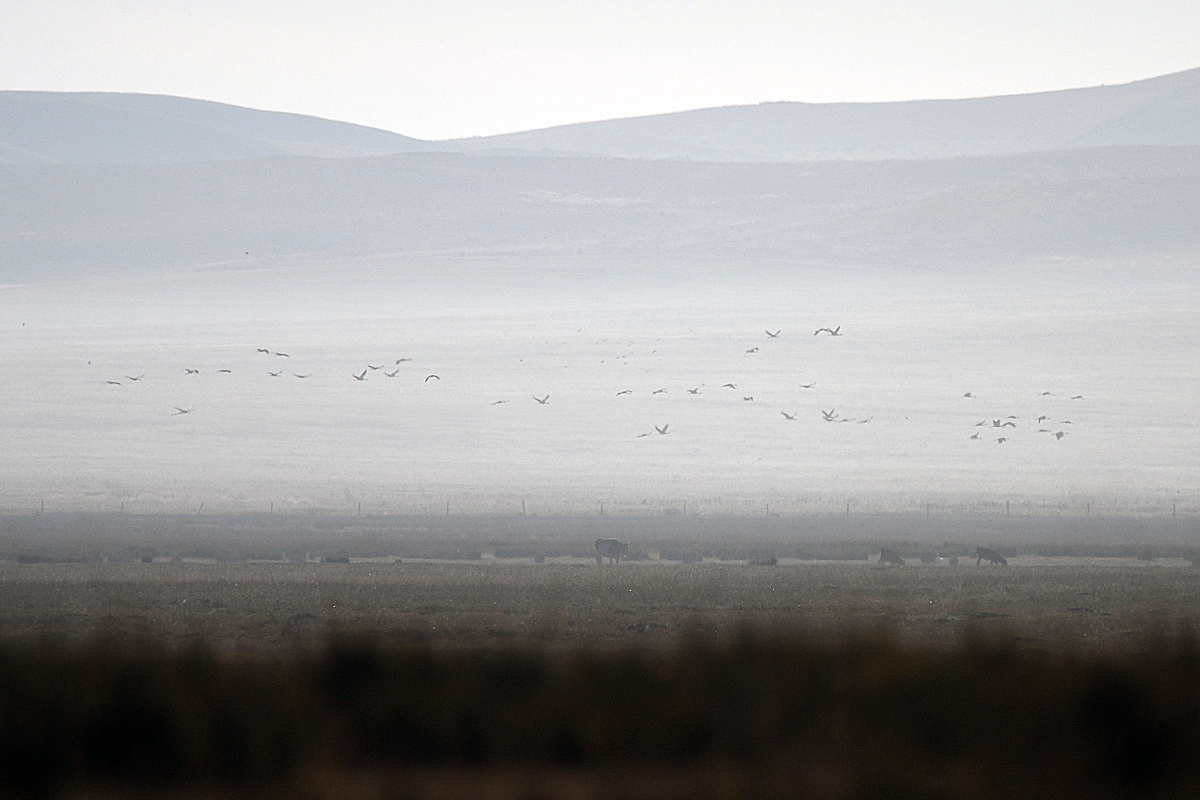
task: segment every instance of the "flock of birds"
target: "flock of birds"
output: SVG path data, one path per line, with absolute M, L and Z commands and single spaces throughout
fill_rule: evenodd
M 968 437 L 972 440 L 988 440 L 993 433 L 996 444 L 1006 444 L 1018 429 L 1029 427 L 1020 415 L 1008 414 L 1004 416 L 981 420 L 973 426 L 978 429 Z M 368 363 L 359 371 L 346 373 L 346 379 L 362 383 L 377 373 L 387 379 L 399 378 L 404 365 L 413 361 L 409 356 L 393 360 L 390 371 L 384 363 Z M 1071 419 L 1062 419 L 1055 422 L 1048 413 L 1040 413 L 1034 420 L 1037 432 L 1060 441 L 1069 434 L 1062 426 L 1075 425 Z M 820 417 L 825 423 L 852 424 L 868 424 L 874 417 L 850 417 L 839 414 L 836 407 L 819 409 Z M 740 398 L 743 403 L 755 403 L 755 395 L 742 393 L 738 383 L 728 381 L 717 386 L 717 390 Z M 310 379 L 314 373 L 269 368 L 264 371 L 269 378 L 283 378 L 286 373 L 298 380 Z M 635 434 L 637 439 L 669 435 L 671 427 L 669 423 L 652 425 L 653 430 Z M 813 332 L 813 336 L 843 337 L 841 325 L 834 327 L 818 327 Z M 147 376 L 143 374 L 123 376 L 124 380 L 109 379 L 104 383 L 115 386 L 143 381 Z M 290 353 L 261 347 L 256 349 L 257 355 L 288 360 Z M 192 415 L 196 410 L 195 405 L 173 405 L 172 416 Z M 780 414 L 787 423 L 800 420 L 799 410 L 779 410 Z M 704 394 L 709 383 L 685 388 L 686 395 L 695 396 Z M 550 406 L 551 393 L 530 396 L 538 406 Z M 769 340 L 780 339 L 784 330 L 767 328 L 763 331 Z M 197 376 L 201 374 L 199 367 L 183 367 L 184 376 Z M 624 388 L 614 393 L 617 398 L 635 395 L 634 389 Z M 441 381 L 439 373 L 425 374 L 422 382 Z M 669 394 L 666 386 L 650 390 L 650 396 Z M 498 406 L 514 402 L 511 398 L 492 400 L 490 406 Z M 800 389 L 809 390 L 816 388 L 816 381 L 796 384 Z M 980 398 L 969 390 L 961 397 L 973 401 Z M 760 348 L 756 346 L 745 350 L 746 355 L 758 353 Z M 223 367 L 214 371 L 228 375 L 233 370 Z M 1053 392 L 1043 391 L 1041 399 L 1054 397 Z M 1081 395 L 1071 395 L 1070 401 L 1080 401 L 1085 398 Z
M 368 364 L 360 373 L 350 373 L 349 377 L 356 381 L 361 382 L 366 380 L 369 372 L 382 370 L 382 374 L 388 378 L 397 378 L 400 374 L 402 364 L 414 361 L 411 357 L 395 359 L 394 368 L 391 372 L 384 369 L 385 365 Z M 124 380 L 108 379 L 104 381 L 106 385 L 123 386 L 125 381 L 132 383 L 139 382 L 146 378 L 146 373 L 134 376 L 127 374 L 123 376 Z M 291 358 L 289 352 L 273 351 L 268 348 L 256 348 L 257 354 L 286 358 Z M 182 407 L 173 405 L 174 411 L 171 416 L 191 414 L 195 411 L 195 406 Z M 183 367 L 184 376 L 199 376 L 201 372 L 200 368 Z M 285 370 L 281 369 L 273 371 L 269 369 L 265 371 L 268 377 L 279 378 L 284 376 Z M 313 376 L 313 372 L 291 372 L 292 376 L 297 379 L 307 379 Z M 424 379 L 425 384 L 433 380 L 442 380 L 438 374 L 427 374 Z M 218 374 L 232 374 L 233 370 L 228 368 L 220 368 L 214 371 Z
M 1018 423 L 1022 418 L 1017 415 L 1010 414 L 1002 418 L 985 419 L 975 423 L 974 428 L 984 428 L 989 433 L 1005 432 L 1005 434 L 1016 431 L 1019 427 Z M 1048 414 L 1042 413 L 1034 419 L 1034 424 L 1041 426 L 1049 424 L 1055 427 L 1059 425 L 1075 425 L 1071 419 L 1062 419 L 1056 425 L 1052 421 L 1052 417 Z M 1052 436 L 1059 442 L 1069 433 L 1065 429 L 1053 430 L 1049 427 L 1038 427 L 1035 432 Z M 1001 445 L 1009 441 L 1009 435 L 999 435 L 994 440 Z M 968 438 L 974 440 L 984 440 L 980 431 L 976 431 Z M 1048 390 L 1041 393 L 1040 398 L 1053 397 L 1054 393 Z M 1072 395 L 1069 401 L 1079 401 L 1085 399 L 1083 395 Z M 968 391 L 962 397 L 969 399 L 977 399 L 973 393 Z
M 635 438 L 641 439 L 656 435 L 664 436 L 669 433 L 670 423 L 653 426 L 654 432 L 645 432 L 637 434 Z M 847 418 L 830 417 L 836 410 L 828 412 L 821 411 L 827 421 L 870 423 L 870 418 L 860 420 Z M 832 336 L 842 336 L 840 325 L 833 328 L 821 327 L 814 330 L 814 337 L 823 333 Z M 686 389 L 686 394 L 693 396 L 701 395 L 707 383 Z M 781 409 L 780 413 L 786 420 L 795 421 L 799 419 L 799 411 L 789 412 Z M 783 332 L 782 328 L 773 331 L 768 328 L 763 331 L 769 339 L 779 339 Z M 733 382 L 726 382 L 717 388 L 738 392 L 740 386 Z M 620 397 L 634 394 L 632 389 L 622 389 L 614 395 Z M 667 394 L 668 390 L 665 386 L 652 390 L 651 395 Z M 801 389 L 813 389 L 817 386 L 815 382 L 797 384 Z M 755 396 L 741 394 L 741 402 L 755 402 Z M 745 354 L 756 354 L 760 352 L 758 345 L 745 350 Z
M 397 378 L 401 373 L 402 365 L 414 361 L 410 356 L 394 359 L 393 369 L 388 371 L 385 364 L 368 363 L 360 372 L 350 372 L 347 377 L 357 382 L 366 382 L 371 374 L 378 373 L 387 378 Z M 313 372 L 298 372 L 281 369 L 265 370 L 267 377 L 282 378 L 288 371 L 293 378 L 302 380 L 313 377 Z M 146 377 L 145 373 L 138 375 L 123 375 L 124 381 L 110 378 L 104 382 L 108 385 L 120 386 L 127 382 L 134 383 L 142 381 Z M 259 355 L 281 358 L 291 358 L 291 353 L 260 347 L 255 352 Z M 870 423 L 870 418 L 858 420 L 836 417 L 833 410 L 822 413 L 826 421 Z M 821 327 L 814 330 L 813 336 L 824 334 L 835 337 L 842 336 L 840 325 L 836 327 Z M 197 407 L 191 406 L 173 406 L 172 416 L 191 415 Z M 534 395 L 530 398 L 542 407 L 550 404 L 550 393 L 540 396 Z M 778 339 L 783 333 L 782 329 L 765 329 L 765 334 L 770 339 Z M 667 435 L 671 426 L 667 424 L 653 426 L 656 435 Z M 701 395 L 706 384 L 685 389 L 687 394 L 693 396 Z M 201 374 L 201 369 L 194 367 L 183 367 L 184 376 L 197 376 Z M 781 415 L 788 420 L 794 421 L 798 419 L 798 412 L 780 411 Z M 442 377 L 434 372 L 424 376 L 423 382 L 440 381 Z M 732 382 L 726 382 L 719 388 L 737 391 L 739 386 Z M 653 390 L 650 395 L 664 395 L 669 392 L 665 386 Z M 635 394 L 633 389 L 624 389 L 616 393 L 617 397 Z M 492 406 L 508 404 L 511 399 L 501 399 L 490 402 Z M 803 389 L 812 389 L 816 386 L 815 382 L 798 384 Z M 754 396 L 742 394 L 741 402 L 754 402 Z M 231 374 L 233 370 L 226 368 L 220 368 L 214 371 L 220 374 Z M 745 351 L 749 354 L 757 353 L 760 348 L 754 347 Z M 648 432 L 639 434 L 637 438 L 655 435 Z

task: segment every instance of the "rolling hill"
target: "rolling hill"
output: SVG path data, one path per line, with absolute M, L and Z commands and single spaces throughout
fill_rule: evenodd
M 110 272 L 144 272 L 220 263 L 431 255 L 469 260 L 481 256 L 584 256 L 615 265 L 669 259 L 912 266 L 1016 264 L 1042 258 L 1101 258 L 1200 252 L 1200 147 L 1105 147 L 1060 152 L 934 160 L 792 164 L 649 162 L 621 159 L 508 157 L 481 158 L 458 154 L 413 154 L 338 160 L 291 157 L 164 165 L 56 165 L 0 167 L 2 282 L 36 281 Z
M 1200 254 L 1200 75 L 1199 69 L 1123 85 L 1008 97 L 902 103 L 808 105 L 779 103 L 609 121 L 453 142 L 427 142 L 347 123 L 165 96 L 85 93 L 0 92 L 0 282 L 44 281 L 123 272 L 140 274 L 210 265 L 428 256 L 444 259 L 582 257 L 615 269 L 645 269 L 656 261 L 903 266 L 1002 265 L 1048 259 Z
M 502 135 L 428 142 L 377 129 L 296 114 L 262 111 L 206 101 L 159 95 L 0 91 L 0 163 L 145 164 L 241 159 L 274 155 L 298 155 L 339 158 L 436 151 L 499 155 L 579 155 L 664 160 L 764 162 L 930 158 L 1010 154 L 1104 146 L 1200 146 L 1200 72 L 1200 68 L 1126 84 L 986 98 L 878 103 L 767 103 L 583 123 Z
M 815 104 L 784 102 L 707 109 L 642 117 L 575 124 L 512 134 L 443 142 L 471 152 L 524 152 L 713 161 L 794 161 L 949 157 L 1006 154 L 1117 145 L 1200 145 L 1200 68 L 1128 84 L 986 98 L 878 103 Z
M 325 157 L 353 157 L 436 149 L 433 145 L 386 131 L 303 115 L 256 110 L 208 101 L 160 95 L 135 94 L 0 91 L 0 163 L 21 164 L 56 163 L 80 164 L 163 163 L 214 161 L 289 154 Z

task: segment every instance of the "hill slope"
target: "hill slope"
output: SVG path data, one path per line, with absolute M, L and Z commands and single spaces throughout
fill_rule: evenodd
M 365 156 L 436 149 L 433 145 L 386 131 L 302 115 L 254 110 L 226 104 L 160 95 L 100 93 L 71 93 L 0 91 L 0 163 L 60 163 L 77 164 L 166 163 L 221 160 L 289 154 L 329 157 Z
M 282 157 L 198 164 L 0 167 L 0 282 L 26 281 L 110 271 L 135 272 L 240 260 L 332 258 L 436 253 L 458 257 L 485 255 L 583 255 L 609 263 L 765 259 L 796 265 L 806 263 L 982 266 L 1017 263 L 1044 257 L 1117 257 L 1139 253 L 1200 253 L 1200 148 L 1109 148 L 940 160 L 800 164 L 725 164 L 583 158 L 475 157 L 453 154 L 416 154 L 335 160 Z
M 728 161 L 798 161 L 852 159 L 926 158 L 1005 154 L 1110 145 L 1200 145 L 1200 68 L 1126 84 L 1030 94 L 970 99 L 848 104 L 764 103 L 578 124 L 504 135 L 457 140 L 444 143 L 469 151 L 553 153 L 641 158 Z

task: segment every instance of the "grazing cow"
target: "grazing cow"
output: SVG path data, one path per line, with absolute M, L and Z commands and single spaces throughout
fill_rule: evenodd
M 622 558 L 628 556 L 629 548 L 629 544 L 612 538 L 598 538 L 595 543 L 596 557 L 597 564 L 602 564 L 604 558 L 608 558 L 610 563 L 615 564 L 619 563 Z
M 880 564 L 901 566 L 905 565 L 905 561 L 896 550 L 889 548 L 881 548 L 879 562 Z
M 977 559 L 977 567 L 981 564 L 982 560 L 987 560 L 993 565 L 1007 566 L 1007 561 L 1000 553 L 993 549 L 985 547 L 977 547 L 976 553 Z

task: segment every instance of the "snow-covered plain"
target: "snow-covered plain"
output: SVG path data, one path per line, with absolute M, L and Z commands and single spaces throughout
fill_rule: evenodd
M 159 512 L 330 509 L 382 513 L 439 511 L 537 513 L 679 509 L 694 513 L 823 513 L 925 509 L 926 503 L 990 513 L 1010 500 L 1075 514 L 1088 504 L 1122 514 L 1146 505 L 1190 513 L 1200 500 L 1200 314 L 1200 286 L 1185 273 L 1147 273 L 1140 264 L 1045 264 L 1003 275 L 813 269 L 684 282 L 584 279 L 571 271 L 476 284 L 463 280 L 397 282 L 390 274 L 331 270 L 214 273 L 9 287 L 0 291 L 5 357 L 0 360 L 0 509 Z M 813 331 L 841 327 L 839 337 Z

